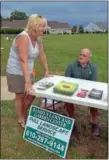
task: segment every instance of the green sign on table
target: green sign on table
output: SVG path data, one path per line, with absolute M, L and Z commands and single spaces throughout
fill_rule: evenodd
M 39 146 L 45 149 L 58 155 L 63 158 L 67 157 L 66 156 L 67 151 L 72 129 L 74 124 L 74 119 L 61 115 L 57 113 L 52 112 L 38 107 L 33 105 L 31 105 L 31 106 L 25 129 L 23 137 L 25 140 L 29 142 Z

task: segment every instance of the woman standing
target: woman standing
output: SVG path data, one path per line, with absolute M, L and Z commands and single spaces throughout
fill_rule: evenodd
M 15 103 L 16 111 L 18 119 L 18 122 L 24 129 L 25 125 L 25 111 L 28 107 L 24 106 L 26 107 L 23 106 L 24 102 L 25 92 L 27 93 L 32 91 L 33 76 L 32 73 L 34 65 L 34 61 L 39 55 L 42 64 L 43 64 L 45 71 L 45 76 L 48 76 L 49 72 L 48 70 L 48 66 L 46 56 L 44 52 L 43 45 L 42 37 L 44 33 L 47 23 L 46 19 L 42 17 L 37 15 L 38 14 L 34 14 L 29 17 L 26 27 L 23 32 L 22 32 L 18 35 L 16 37 L 13 42 L 12 46 L 10 50 L 10 53 L 7 65 L 7 80 L 8 88 L 9 92 L 11 92 L 15 93 Z

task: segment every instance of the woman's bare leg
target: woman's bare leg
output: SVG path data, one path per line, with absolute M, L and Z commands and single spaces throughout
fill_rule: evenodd
M 25 124 L 25 120 L 24 109 L 23 102 L 24 104 L 24 93 L 17 93 L 15 99 L 15 103 L 16 113 L 18 118 L 18 122 L 22 122 L 22 126 L 23 125 Z
M 25 117 L 27 117 L 28 111 L 28 110 L 30 107 L 35 98 L 35 97 L 36 96 L 28 95 L 29 94 L 25 95 L 24 100 L 23 99 L 24 107 L 23 105 Z

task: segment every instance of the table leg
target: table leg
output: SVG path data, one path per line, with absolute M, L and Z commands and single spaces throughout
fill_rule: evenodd
M 53 111 L 57 111 L 55 109 L 55 100 L 52 100 L 53 107 Z
M 45 108 L 47 108 L 47 98 L 45 98 Z

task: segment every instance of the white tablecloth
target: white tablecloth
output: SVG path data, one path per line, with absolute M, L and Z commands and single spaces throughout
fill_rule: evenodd
M 107 95 L 107 83 L 97 82 L 85 80 L 82 79 L 70 78 L 67 77 L 54 75 L 53 77 L 46 78 L 42 79 L 39 81 L 33 84 L 34 93 L 31 94 L 33 94 L 37 97 L 45 97 L 47 98 L 56 100 L 66 102 L 77 104 L 84 106 L 97 108 L 107 110 L 108 108 L 108 103 L 106 99 L 105 101 L 105 99 Z M 64 95 L 56 93 L 53 92 L 53 89 L 55 85 L 59 83 L 61 81 L 65 80 L 64 81 L 80 84 L 79 85 L 79 87 L 77 91 L 71 96 Z M 79 90 L 84 89 L 89 90 L 89 91 L 93 88 L 100 90 L 103 90 L 103 95 L 101 100 L 99 100 L 93 99 L 88 97 L 88 94 L 85 98 L 77 97 L 77 92 L 78 94 Z M 44 81 L 49 82 L 47 81 L 54 83 L 54 86 L 53 86 L 45 90 L 41 90 L 37 88 L 39 84 L 39 82 L 46 82 Z

